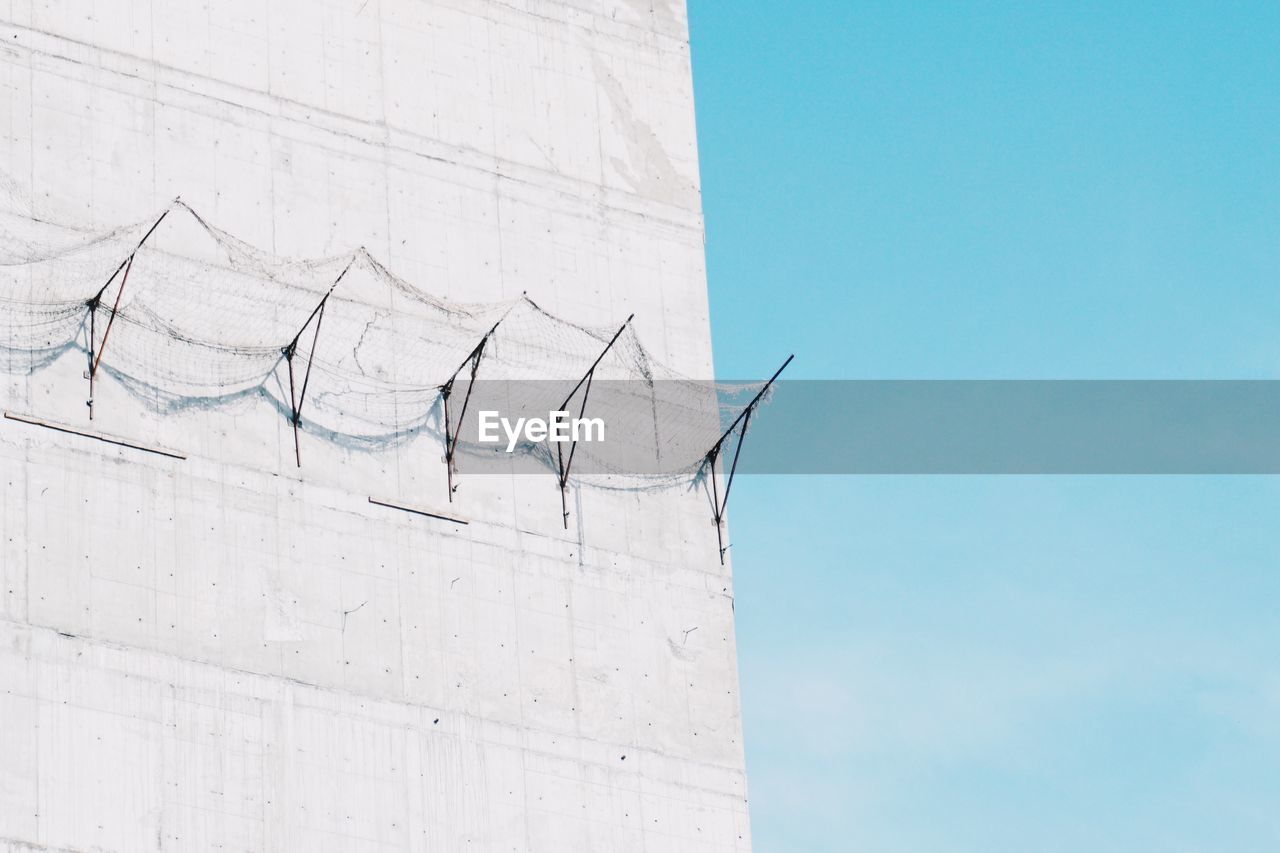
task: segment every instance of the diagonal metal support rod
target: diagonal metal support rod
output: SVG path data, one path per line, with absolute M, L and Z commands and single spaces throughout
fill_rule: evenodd
M 634 312 L 626 319 L 583 376 L 557 408 L 556 412 L 565 411 L 569 403 L 579 390 L 585 385 L 579 418 L 583 418 L 595 370 L 634 318 Z M 557 462 L 559 475 L 558 480 L 562 501 L 562 519 L 565 529 L 568 529 L 567 487 L 573 459 L 576 452 L 577 440 L 573 438 L 570 444 L 570 449 L 567 461 L 564 459 L 563 442 L 557 442 Z
M 723 530 L 726 507 L 735 475 L 739 457 L 753 412 L 778 377 L 795 357 L 791 354 L 723 433 L 704 458 L 704 463 L 710 466 L 714 515 L 717 532 L 720 561 L 723 566 L 727 547 L 724 543 Z M 740 424 L 741 428 L 735 448 L 723 496 L 719 493 L 716 465 L 726 440 L 738 429 Z
M 180 200 L 176 199 L 160 215 L 129 254 L 120 264 L 103 285 L 86 303 L 89 316 L 88 378 L 89 384 L 89 397 L 87 403 L 89 411 L 89 420 L 93 419 L 94 394 L 96 377 L 110 332 L 118 314 L 122 297 L 133 262 L 137 253 L 160 225 L 172 208 Z M 123 271 L 121 282 L 111 309 L 101 345 L 96 345 L 96 313 L 107 290 L 113 282 Z
M 453 482 L 455 455 L 462 425 L 475 383 L 478 370 L 487 343 L 502 321 L 501 317 L 462 362 L 452 376 L 439 388 L 443 406 L 448 496 L 451 503 L 456 487 Z M 458 418 L 457 430 L 453 429 L 450 418 L 449 401 L 457 376 L 470 365 L 467 389 Z
M 355 260 L 353 256 L 308 317 L 290 343 L 282 348 L 283 357 L 287 363 L 290 389 L 291 417 L 297 466 L 301 468 L 299 430 L 302 408 L 309 383 L 319 333 L 328 299 L 353 265 Z M 312 343 L 308 351 L 306 368 L 300 394 L 295 394 L 295 378 L 293 362 L 300 339 L 314 319 L 315 325 Z

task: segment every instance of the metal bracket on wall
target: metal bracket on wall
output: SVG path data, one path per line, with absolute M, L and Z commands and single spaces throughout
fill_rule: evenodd
M 89 382 L 89 397 L 87 401 L 89 420 L 93 419 L 95 381 L 109 335 L 118 314 L 124 290 L 136 255 L 166 217 L 174 205 L 180 203 L 180 199 L 175 199 L 161 214 L 130 253 L 113 272 L 104 285 L 85 303 L 88 311 L 89 326 L 87 378 Z M 105 293 L 112 283 L 123 271 L 123 275 L 112 306 L 101 345 L 96 345 L 96 314 Z
M 792 353 L 725 431 L 705 456 L 704 464 L 710 466 L 712 499 L 714 510 L 714 521 L 716 525 L 720 560 L 723 566 L 728 546 L 724 545 L 723 530 L 726 507 L 734 478 L 739 457 L 753 412 L 778 377 L 794 358 Z M 733 455 L 732 461 L 723 496 L 719 492 L 716 470 L 717 462 L 726 440 L 741 426 Z
M 503 320 L 499 319 L 464 360 L 447 382 L 440 387 L 443 409 L 445 452 L 447 475 L 448 498 L 451 503 L 456 487 L 452 481 L 455 470 L 454 461 L 461 428 L 472 392 L 481 360 L 487 343 Z M 449 402 L 454 383 L 458 375 L 470 364 L 468 386 L 458 418 L 457 430 L 452 427 L 449 408 Z
M 619 338 L 635 316 L 634 313 L 627 318 L 604 348 L 583 377 L 555 411 L 565 411 L 566 407 L 580 388 L 585 385 L 579 418 L 584 417 L 587 402 L 595 370 Z M 566 530 L 568 529 L 567 484 L 577 444 L 576 438 L 571 441 L 568 459 L 564 458 L 562 443 L 558 443 L 556 447 L 559 485 L 562 501 L 562 519 Z
M 291 422 L 293 433 L 297 466 L 301 468 L 299 434 L 300 419 L 314 359 L 314 353 L 327 301 L 354 263 L 356 257 L 353 256 L 308 317 L 290 343 L 281 349 L 288 367 L 291 413 Z M 295 378 L 293 362 L 299 340 L 314 319 L 315 325 L 312 344 L 308 352 L 306 369 L 300 394 L 295 395 Z

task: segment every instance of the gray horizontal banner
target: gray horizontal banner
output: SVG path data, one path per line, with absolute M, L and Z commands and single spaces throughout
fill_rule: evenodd
M 789 381 L 778 381 L 750 416 L 748 436 L 737 466 L 742 474 L 1280 474 L 1280 380 L 1197 381 L 985 381 Z M 538 429 L 513 440 L 498 419 L 549 418 L 574 384 L 549 382 L 478 382 L 460 428 L 458 468 L 469 473 L 558 470 L 572 449 L 572 473 L 673 477 L 694 471 L 763 383 L 702 383 L 662 380 L 651 383 L 623 381 L 593 383 L 584 408 L 579 387 L 561 429 L 569 439 L 572 418 L 598 419 L 603 426 L 599 441 L 583 422 L 577 445 L 545 439 Z M 736 435 L 725 441 L 720 459 L 727 468 L 736 446 Z M 450 404 L 456 424 L 463 390 L 455 388 Z M 481 420 L 499 441 L 481 441 Z

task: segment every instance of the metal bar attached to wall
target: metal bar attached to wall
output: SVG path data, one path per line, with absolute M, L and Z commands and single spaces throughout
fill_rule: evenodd
M 290 389 L 291 419 L 295 448 L 296 465 L 301 468 L 299 431 L 302 409 L 314 360 L 315 351 L 327 301 L 355 262 L 354 255 L 308 317 L 290 343 L 282 348 L 282 354 L 287 363 Z M 312 345 L 308 352 L 307 363 L 300 394 L 295 398 L 295 381 L 293 361 L 301 337 L 314 319 L 315 325 Z
M 452 502 L 456 487 L 453 482 L 455 455 L 462 425 L 475 383 L 478 370 L 487 343 L 503 320 L 499 319 L 464 360 L 447 382 L 440 386 L 444 420 L 445 459 L 447 470 L 447 485 L 449 501 Z M 458 375 L 470 364 L 468 386 L 458 418 L 457 430 L 453 429 L 450 416 L 449 403 L 454 383 Z
M 714 521 L 716 525 L 720 560 L 722 565 L 729 546 L 724 545 L 723 528 L 727 503 L 736 473 L 738 461 L 753 412 L 778 377 L 792 361 L 795 355 L 789 355 L 782 365 L 739 414 L 704 457 L 704 464 L 710 465 L 714 516 Z M 741 425 L 741 428 L 726 483 L 723 496 L 719 492 L 716 467 L 724 443 Z
M 160 215 L 125 259 L 120 264 L 95 295 L 86 302 L 90 323 L 88 352 L 89 356 L 88 378 L 89 384 L 89 398 L 87 402 L 89 413 L 89 420 L 93 419 L 94 394 L 96 376 L 111 329 L 118 314 L 124 290 L 135 258 L 137 253 L 151 236 L 179 200 L 175 199 Z M 101 346 L 96 345 L 96 312 L 107 289 L 123 270 L 123 276 L 114 301 L 104 334 Z
M 563 411 L 580 388 L 586 385 L 579 417 L 585 417 L 585 408 L 595 370 L 634 318 L 634 312 L 623 323 L 586 372 L 555 411 Z M 564 528 L 568 529 L 567 487 L 569 475 L 577 444 L 576 437 L 571 440 L 569 456 L 566 464 L 561 443 L 557 443 L 557 454 L 558 478 L 562 501 L 562 517 Z

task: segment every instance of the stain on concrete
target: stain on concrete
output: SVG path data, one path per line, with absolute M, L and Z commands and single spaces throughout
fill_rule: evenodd
M 651 125 L 637 117 L 629 95 L 600 56 L 593 52 L 592 60 L 595 76 L 610 105 L 611 119 L 617 128 L 617 136 L 626 144 L 627 158 L 609 157 L 608 162 L 622 179 L 639 195 L 686 209 L 696 209 L 698 199 L 694 181 L 678 172 L 669 155 Z

